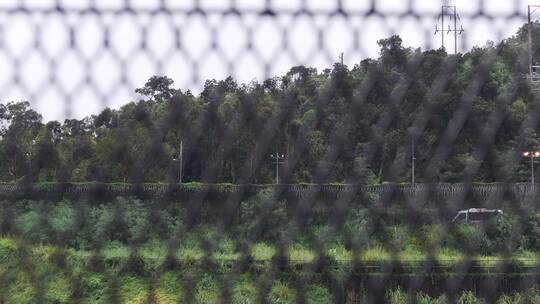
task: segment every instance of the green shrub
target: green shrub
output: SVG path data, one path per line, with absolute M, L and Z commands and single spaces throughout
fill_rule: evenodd
M 53 304 L 70 303 L 70 299 L 71 287 L 69 280 L 65 277 L 59 273 L 54 273 L 48 276 L 48 277 L 44 302 L 47 303 Z
M 129 274 L 131 274 L 139 276 L 144 276 L 146 273 L 146 266 L 143 259 L 137 254 L 133 252 L 132 252 L 127 259 L 123 267 L 123 271 Z
M 401 289 L 402 288 L 398 286 L 398 287 L 394 289 L 390 289 L 386 291 L 386 298 L 389 304 L 408 304 L 409 302 L 407 293 Z
M 215 303 L 219 300 L 219 285 L 215 279 L 208 275 L 203 275 L 203 276 L 196 285 L 195 302 L 200 304 Z
M 232 289 L 231 302 L 233 304 L 253 304 L 257 303 L 258 291 L 257 287 L 248 277 L 243 277 L 237 281 L 234 285 Z
M 118 293 L 122 301 L 119 303 L 124 303 L 128 304 L 135 303 L 145 303 L 148 295 L 147 293 L 148 287 L 146 280 L 139 276 L 133 276 L 127 275 L 122 277 L 121 278 Z
M 166 210 L 157 210 L 154 214 L 150 214 L 150 220 L 153 233 L 152 238 L 158 238 L 164 240 L 170 238 L 180 231 L 183 227 L 185 222 L 185 209 L 181 208 L 176 208 L 172 207 Z M 156 218 L 152 218 L 153 215 Z
M 160 210 L 155 213 L 153 218 L 150 217 L 150 208 L 137 199 L 131 200 L 120 198 L 113 205 L 102 205 L 90 207 L 83 205 L 75 211 L 75 233 L 76 243 L 80 248 L 85 249 L 91 248 L 93 243 L 103 244 L 110 241 L 119 241 L 126 243 L 136 242 L 141 243 L 154 238 L 158 238 L 163 239 L 167 238 L 181 226 L 183 218 L 178 219 L 169 214 L 168 210 Z
M 68 242 L 68 244 L 74 245 L 75 241 L 74 239 L 75 221 L 75 212 L 73 208 L 68 202 L 62 202 L 55 205 L 50 211 L 48 215 L 49 222 L 55 236 L 55 241 L 62 243 Z
M 464 292 L 463 292 L 459 299 L 458 298 L 457 304 L 481 304 L 486 303 L 481 299 L 477 298 L 473 292 L 471 291 L 466 291 Z
M 36 284 L 30 280 L 29 276 L 22 272 L 18 272 L 10 281 L 8 286 L 1 286 L 8 292 L 0 295 L 0 299 L 3 299 L 7 303 L 28 304 L 39 303 L 35 291 Z
M 417 236 L 418 245 L 423 248 L 437 248 L 442 246 L 446 241 L 446 236 L 445 238 L 446 233 L 442 225 L 434 224 L 424 225 L 419 229 L 417 233 L 418 237 Z
M 428 295 L 421 292 L 417 293 L 417 294 L 415 303 L 420 304 L 444 304 L 448 303 L 448 301 L 445 295 L 442 295 L 436 298 L 434 298 Z
M 529 216 L 526 222 L 524 231 L 526 240 L 526 245 L 531 249 L 536 250 L 540 250 L 540 212 L 535 212 Z
M 89 230 L 93 230 L 93 235 L 94 237 L 92 241 L 107 241 L 109 238 L 109 229 L 113 220 L 114 216 L 113 210 L 107 206 L 101 205 L 96 207 L 91 208 L 89 214 L 88 213 L 89 220 L 87 224 L 91 227 Z
M 405 247 L 409 244 L 411 239 L 411 235 L 408 230 L 404 227 L 396 226 L 389 226 L 384 229 L 384 236 L 382 240 L 388 247 L 389 245 L 391 249 L 400 251 L 405 249 Z
M 9 266 L 11 266 L 11 263 L 18 257 L 17 252 L 17 247 L 16 243 L 12 240 L 4 238 L 0 238 L 0 265 L 4 265 L 4 267 Z
M 112 209 L 112 216 L 107 224 L 106 228 L 107 234 L 110 240 L 115 240 L 119 241 L 123 243 L 127 243 L 131 240 L 132 236 L 128 224 L 126 220 L 126 215 L 128 206 L 125 205 L 124 201 L 120 201 L 115 203 Z
M 305 292 L 305 295 L 306 303 L 313 304 L 326 304 L 333 303 L 332 295 L 329 292 L 324 286 L 314 284 L 310 284 L 307 288 Z
M 21 234 L 25 237 L 35 242 L 42 243 L 49 241 L 49 237 L 51 233 L 51 228 L 47 221 L 47 217 L 41 214 L 36 211 L 30 211 L 25 213 L 18 216 L 15 220 L 15 228 L 17 232 Z
M 148 222 L 148 211 L 143 207 L 141 202 L 137 200 L 128 202 L 127 200 L 120 198 L 112 207 L 104 206 L 103 205 L 93 209 L 91 214 L 95 221 L 96 236 L 100 238 L 104 241 L 111 241 L 115 240 L 125 243 L 135 240 L 143 240 L 147 236 Z
M 523 304 L 527 303 L 525 300 L 525 296 L 519 293 L 517 293 L 513 295 L 503 295 L 498 299 L 496 303 L 499 304 Z
M 507 252 L 511 251 L 516 248 L 517 243 L 513 235 L 513 230 L 515 225 L 508 215 L 499 215 L 489 220 L 486 224 L 485 230 L 486 234 L 489 239 L 491 246 L 491 250 L 497 252 Z
M 272 286 L 268 295 L 268 302 L 274 304 L 284 304 L 295 303 L 296 297 L 294 290 L 290 288 L 287 284 L 281 281 L 276 281 Z
M 306 222 L 305 224 L 310 226 L 313 225 L 319 226 L 320 225 L 326 225 L 331 211 L 331 207 L 327 203 L 329 202 L 319 199 L 315 199 L 315 201 L 309 210 L 309 215 L 305 218 Z
M 525 301 L 526 303 L 535 304 L 540 304 L 540 290 L 539 286 L 535 285 L 535 286 L 527 290 L 524 294 L 525 297 L 527 301 Z
M 315 244 L 320 244 L 324 246 L 324 249 L 337 247 L 342 246 L 343 242 L 343 235 L 333 230 L 330 226 L 326 225 L 311 225 L 305 228 L 304 232 L 300 233 L 297 237 L 297 239 L 303 240 L 307 241 L 303 244 L 307 246 Z
M 107 295 L 108 291 L 108 285 L 104 277 L 104 275 L 95 273 L 85 272 L 81 279 L 81 288 L 83 291 L 83 297 L 91 299 L 99 299 L 103 298 Z
M 453 248 L 472 254 L 478 253 L 483 254 L 489 254 L 493 253 L 492 245 L 485 232 L 478 226 L 466 224 L 459 224 L 452 227 L 449 234 L 448 239 L 448 245 Z
M 76 248 L 85 250 L 92 249 L 92 245 L 98 240 L 100 239 L 100 235 L 98 233 L 98 207 L 91 208 L 82 202 L 74 211 L 74 243 Z
M 9 233 L 13 230 L 14 223 L 14 220 L 16 212 L 15 207 L 13 203 L 4 201 L 0 201 L 0 234 L 4 234 Z
M 286 201 L 275 201 L 271 190 L 267 189 L 258 192 L 254 198 L 244 201 L 240 203 L 240 223 L 238 227 L 239 232 L 244 234 L 257 232 L 256 239 L 263 241 L 275 241 L 281 239 L 285 229 L 277 229 L 277 227 L 287 227 L 288 222 Z
M 351 208 L 344 223 L 343 228 L 343 232 L 346 238 L 349 242 L 348 246 L 350 249 L 350 242 L 358 242 L 358 236 L 364 236 L 366 237 L 371 225 L 370 220 L 369 210 L 365 208 L 361 208 L 358 206 L 354 206 L 356 207 Z
M 126 238 L 129 240 L 134 240 L 143 241 L 151 236 L 148 234 L 150 224 L 149 221 L 149 213 L 148 209 L 141 201 L 136 199 L 128 201 L 122 198 L 120 202 L 119 200 L 119 205 L 122 218 L 121 219 L 122 224 L 120 225 L 125 225 L 127 229 L 127 234 Z
M 180 277 L 176 271 L 174 272 L 166 272 L 162 274 L 159 278 L 158 287 L 158 293 L 161 294 L 169 295 L 173 296 L 176 301 L 173 303 L 180 303 L 180 299 L 182 299 L 184 295 L 183 292 L 183 285 L 184 283 L 181 276 Z

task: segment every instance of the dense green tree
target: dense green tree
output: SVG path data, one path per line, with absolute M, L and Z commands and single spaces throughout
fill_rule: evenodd
M 378 41 L 381 55 L 376 59 L 366 59 L 350 68 L 340 63 L 322 71 L 303 66 L 292 67 L 284 76 L 239 85 L 232 77 L 221 80 L 207 80 L 199 96 L 175 88 L 172 80 L 165 76 L 153 76 L 142 87 L 135 90 L 143 98 L 116 109 L 107 108 L 95 115 L 81 119 L 67 119 L 62 123 L 54 121 L 44 124 L 40 115 L 30 108 L 29 102 L 13 102 L 0 105 L 0 179 L 4 181 L 28 180 L 39 181 L 168 182 L 179 180 L 180 172 L 180 148 L 182 144 L 182 177 L 184 181 L 251 183 L 272 183 L 275 173 L 270 154 L 279 153 L 289 156 L 280 167 L 283 182 L 401 182 L 409 180 L 411 149 L 414 141 L 417 180 L 427 182 L 488 181 L 525 181 L 529 175 L 527 160 L 522 158 L 521 151 L 540 148 L 538 107 L 535 102 L 535 87 L 526 79 L 527 36 L 523 26 L 517 34 L 497 44 L 490 42 L 462 54 L 450 55 L 443 49 L 422 51 L 405 47 L 400 37 L 395 35 Z M 540 40 L 533 39 L 534 58 L 538 57 L 536 48 Z M 533 32 L 540 32 L 540 23 L 533 23 Z

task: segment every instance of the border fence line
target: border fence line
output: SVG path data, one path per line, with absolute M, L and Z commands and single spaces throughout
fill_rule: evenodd
M 156 183 L 131 184 L 123 183 L 53 183 L 32 184 L 18 183 L 0 183 L 0 197 L 15 197 L 22 198 L 26 196 L 47 197 L 46 193 L 53 193 L 58 197 L 66 196 L 70 197 L 87 195 L 94 192 L 102 193 L 108 197 L 127 196 L 159 197 L 164 194 L 175 195 L 182 197 L 198 192 L 207 193 L 212 193 L 221 197 L 225 197 L 236 192 L 242 192 L 249 196 L 255 195 L 260 191 L 268 191 L 289 193 L 297 197 L 302 197 L 316 192 L 323 196 L 336 198 L 350 192 L 361 194 L 406 196 L 410 198 L 421 197 L 426 195 L 443 198 L 465 193 L 476 198 L 488 199 L 494 196 L 510 195 L 514 197 L 536 196 L 540 195 L 540 185 L 527 183 L 427 183 L 405 184 L 391 183 L 376 185 L 330 184 L 242 184 L 210 184 L 198 183 L 178 184 Z

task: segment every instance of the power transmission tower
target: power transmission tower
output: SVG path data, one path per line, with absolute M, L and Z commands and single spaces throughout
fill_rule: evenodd
M 442 47 L 445 48 L 445 42 L 444 35 L 452 33 L 454 34 L 454 54 L 457 54 L 457 44 L 458 46 L 457 37 L 464 32 L 463 26 L 461 24 L 458 30 L 458 21 L 460 21 L 460 17 L 457 13 L 457 9 L 456 6 L 450 5 L 441 5 L 441 12 L 439 16 L 439 19 L 441 23 L 441 28 L 439 29 L 436 23 L 435 34 L 436 35 L 440 33 L 441 37 Z M 445 20 L 447 16 L 450 20 L 447 30 L 445 28 Z
M 538 72 L 537 71 L 540 67 L 540 66 L 535 64 L 533 61 L 532 38 L 532 17 L 533 15 L 540 7 L 539 5 L 528 5 L 528 48 L 529 70 L 529 76 L 531 81 L 536 81 L 540 80 L 540 76 Z

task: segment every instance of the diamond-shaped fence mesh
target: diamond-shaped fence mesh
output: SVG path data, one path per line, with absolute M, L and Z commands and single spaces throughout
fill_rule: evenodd
M 527 2 L 510 0 L 500 14 L 485 0 L 456 20 L 449 10 L 443 11 L 449 23 L 439 28 L 452 54 L 455 30 L 460 54 L 452 55 L 437 47 L 442 36 L 433 36 L 442 5 L 404 0 L 395 11 L 389 1 L 290 1 L 221 1 L 219 5 L 208 1 L 126 1 L 42 4 L 19 1 L 0 5 L 0 100 L 26 99 L 48 118 L 81 117 L 137 99 L 118 110 L 106 110 L 83 119 L 45 123 L 24 103 L 4 103 L 1 108 L 0 197 L 0 303 L 482 303 L 535 303 L 539 302 L 540 188 L 534 181 L 540 114 L 535 70 L 530 76 L 526 29 L 503 41 L 471 49 L 474 26 L 485 26 L 496 41 L 509 37 L 507 27 L 527 22 Z M 382 40 L 373 55 L 378 36 L 413 32 L 413 42 L 429 51 L 403 47 L 396 37 Z M 155 74 L 171 76 L 180 90 L 172 90 L 166 77 L 149 77 Z M 462 34 L 457 22 L 470 24 Z M 538 42 L 533 42 L 530 51 L 536 55 Z M 308 66 L 329 67 L 318 72 Z M 233 79 L 246 80 L 239 86 Z M 363 60 L 370 55 L 380 59 Z M 532 33 L 539 33 L 537 22 Z
M 213 78 L 223 79 L 229 75 L 248 83 L 252 78 L 263 79 L 284 73 L 292 66 L 302 64 L 324 68 L 332 64 L 343 53 L 345 62 L 352 65 L 368 57 L 377 57 L 376 40 L 394 33 L 407 37 L 411 45 L 429 47 L 440 45 L 439 37 L 432 36 L 439 12 L 439 2 L 405 1 L 398 4 L 387 1 L 290 1 L 255 1 L 251 4 L 231 1 L 178 1 L 147 1 L 142 2 L 122 1 L 78 1 L 8 1 L 0 6 L 1 22 L 0 84 L 2 100 L 28 99 L 52 119 L 76 116 L 82 117 L 108 106 L 118 107 L 135 96 L 132 90 L 154 74 L 165 74 L 172 78 L 179 87 L 199 91 L 206 80 Z M 466 31 L 459 39 L 460 49 L 466 49 L 475 41 L 500 40 L 511 33 L 509 29 L 524 22 L 524 2 L 517 1 L 505 6 L 502 13 L 478 2 L 478 8 L 460 15 L 464 22 L 471 25 L 470 36 Z M 447 35 L 447 42 L 452 43 L 452 35 Z

